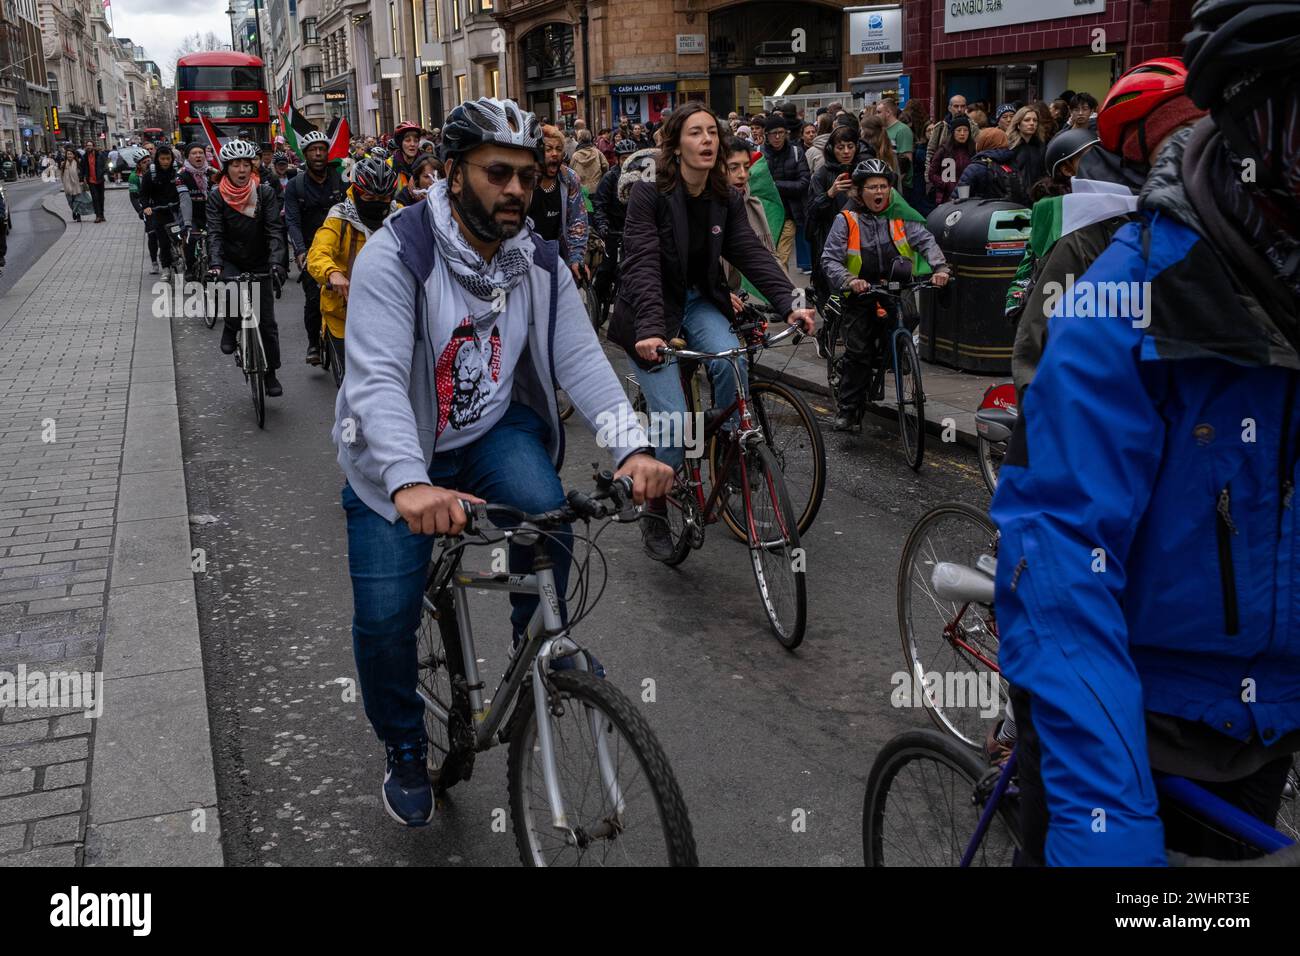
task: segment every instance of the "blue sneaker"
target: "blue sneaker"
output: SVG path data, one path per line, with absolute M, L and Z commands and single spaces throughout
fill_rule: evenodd
M 386 772 L 382 789 L 382 798 L 385 809 L 392 818 L 403 825 L 412 827 L 423 826 L 429 823 L 434 813 L 434 805 L 432 789 L 426 770 L 426 745 L 387 746 Z

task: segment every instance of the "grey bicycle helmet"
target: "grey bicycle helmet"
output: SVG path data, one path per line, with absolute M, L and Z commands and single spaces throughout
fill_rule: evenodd
M 241 140 L 231 140 L 221 147 L 218 158 L 223 170 L 232 160 L 241 159 L 255 162 L 258 156 L 258 147 L 252 143 Z
M 628 139 L 617 140 L 614 146 L 614 152 L 618 155 L 629 155 L 637 151 L 638 147 L 635 141 Z
M 354 185 L 367 192 L 380 197 L 391 197 L 396 190 L 397 182 L 397 173 L 383 160 L 372 156 L 362 160 L 355 165 L 352 172 L 352 180 Z
M 1300 0 L 1200 0 L 1191 11 L 1192 29 L 1186 34 L 1184 60 L 1189 70 L 1184 91 L 1197 106 L 1210 109 L 1237 101 L 1265 75 L 1293 70 L 1300 57 Z
M 544 146 L 541 127 L 535 115 L 520 108 L 514 101 L 483 97 L 460 104 L 451 112 L 442 130 L 441 157 L 445 159 L 456 159 L 482 144 L 494 144 L 528 150 L 540 163 L 544 158 Z
M 897 177 L 892 167 L 887 163 L 877 158 L 869 158 L 859 163 L 855 168 L 852 174 L 852 183 L 859 188 L 870 178 L 885 178 L 891 187 L 896 185 Z

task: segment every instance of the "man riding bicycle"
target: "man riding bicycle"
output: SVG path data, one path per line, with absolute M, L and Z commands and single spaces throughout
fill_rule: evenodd
M 321 288 L 306 267 L 306 258 L 316 233 L 332 209 L 346 198 L 347 185 L 339 172 L 328 160 L 328 140 L 324 133 L 314 129 L 303 135 L 299 143 L 306 163 L 303 175 L 293 177 L 284 188 L 284 217 L 288 239 L 300 271 L 299 280 L 304 292 L 304 324 L 307 334 L 306 364 L 320 365 L 321 300 Z
M 258 323 L 267 363 L 265 389 L 267 396 L 280 397 L 284 391 L 274 371 L 280 367 L 280 348 L 278 330 L 274 314 L 274 289 L 285 281 L 286 275 L 282 262 L 285 247 L 280 205 L 271 186 L 260 183 L 253 171 L 258 149 L 251 143 L 232 139 L 220 148 L 219 155 L 222 173 L 217 185 L 209 192 L 207 209 L 209 276 L 232 279 L 243 273 L 266 274 L 270 277 L 253 283 L 259 292 Z M 234 310 L 228 310 L 225 316 L 220 346 L 222 352 L 229 355 L 235 353 L 242 317 Z
M 168 227 L 174 223 L 180 224 L 182 235 L 187 235 L 192 219 L 191 195 L 179 178 L 174 154 L 169 147 L 158 151 L 155 162 L 142 178 L 139 190 L 139 199 L 146 225 L 156 235 L 163 269 L 170 269 L 173 263 L 173 249 Z
M 619 474 L 632 478 L 634 499 L 665 494 L 673 474 L 655 459 L 581 306 L 571 274 L 559 258 L 555 244 L 537 238 L 525 219 L 543 150 L 538 119 L 513 103 L 484 97 L 456 107 L 442 130 L 445 179 L 435 180 L 425 201 L 396 213 L 369 239 L 356 260 L 349 291 L 348 370 L 337 399 L 334 438 L 347 483 L 343 490 L 354 601 L 353 640 L 366 714 L 388 753 L 381 799 L 393 819 L 414 827 L 428 822 L 433 811 L 421 698 L 417 693 L 417 635 L 425 577 L 436 535 L 458 534 L 467 523 L 461 500 L 501 502 L 534 514 L 565 503 L 557 469 L 563 460 L 564 432 L 558 417 L 555 390 L 562 387 L 590 428 L 603 421 L 633 421 L 608 447 Z M 560 596 L 566 593 L 572 537 L 557 533 L 547 544 Z M 535 596 L 514 595 L 511 625 L 516 640 L 524 633 L 538 602 Z M 510 570 L 521 573 L 531 566 L 531 548 L 511 544 Z
M 836 216 L 823 249 L 821 264 L 829 289 L 841 291 L 845 351 L 834 430 L 859 432 L 866 403 L 883 398 L 883 380 L 876 395 L 867 396 L 873 371 L 884 344 L 884 336 L 893 325 L 898 301 L 873 295 L 870 286 L 901 276 L 931 276 L 931 283 L 942 288 L 949 280 L 949 270 L 942 252 L 919 213 L 912 209 L 895 190 L 896 172 L 882 160 L 873 158 L 861 161 L 852 173 L 852 202 Z M 887 322 L 878 319 L 877 305 L 889 312 Z
M 1164 865 L 1167 847 L 1197 856 L 1235 857 L 1242 849 L 1161 805 L 1151 769 L 1190 778 L 1269 825 L 1273 823 L 1300 735 L 1300 531 L 1293 499 L 1300 448 L 1300 194 L 1300 75 L 1294 70 L 1300 39 L 1300 0 L 1263 4 L 1237 0 L 1197 0 L 1185 49 L 1187 96 L 1211 115 L 1175 134 L 1156 160 L 1139 200 L 1140 221 L 1122 226 L 1106 249 L 1056 304 L 1044 353 L 1002 467 L 991 514 L 1000 531 L 996 589 L 1001 671 L 1014 688 L 1023 847 L 1031 860 L 1056 865 Z

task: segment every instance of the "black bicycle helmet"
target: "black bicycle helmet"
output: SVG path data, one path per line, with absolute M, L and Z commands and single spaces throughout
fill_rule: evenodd
M 1055 177 L 1059 164 L 1081 154 L 1093 145 L 1099 142 L 1098 134 L 1086 128 L 1068 129 L 1054 136 L 1046 146 L 1045 161 L 1049 174 Z
M 397 184 L 397 174 L 386 162 L 373 156 L 362 160 L 355 165 L 352 172 L 352 181 L 355 186 L 373 195 L 389 199 L 395 192 Z
M 483 97 L 460 104 L 452 111 L 443 127 L 440 157 L 447 159 L 458 159 L 462 155 L 483 144 L 492 144 L 523 149 L 532 153 L 539 163 L 544 160 L 544 145 L 541 126 L 534 114 L 523 110 L 513 101 Z
M 636 142 L 630 139 L 621 139 L 616 142 L 614 146 L 614 152 L 618 155 L 629 155 L 638 149 Z
M 869 158 L 859 163 L 855 168 L 852 174 L 852 181 L 855 187 L 861 187 L 868 179 L 881 177 L 885 178 L 891 187 L 896 185 L 897 175 L 889 164 L 877 158 Z
M 372 146 L 365 156 L 382 161 L 388 159 L 390 155 L 390 151 L 381 146 Z
M 283 151 L 278 151 L 274 154 L 273 161 L 274 164 L 278 164 L 283 163 L 287 164 L 290 162 L 288 154 Z
M 1196 105 L 1208 109 L 1225 106 L 1238 115 L 1259 102 L 1261 97 L 1249 95 L 1255 87 L 1266 86 L 1263 96 L 1275 91 L 1275 78 L 1271 74 L 1294 71 L 1300 56 L 1300 0 L 1199 0 L 1191 10 L 1192 28 L 1185 36 L 1184 60 L 1189 71 L 1184 91 Z M 1269 77 L 1262 85 L 1259 80 Z

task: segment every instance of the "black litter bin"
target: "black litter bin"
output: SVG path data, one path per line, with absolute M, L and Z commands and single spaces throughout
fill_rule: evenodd
M 939 206 L 928 216 L 927 227 L 937 240 L 957 280 L 947 295 L 927 297 L 921 313 L 920 346 L 921 358 L 967 371 L 1009 375 L 1014 329 L 1004 314 L 1005 294 L 1020 263 L 1030 234 L 1030 210 L 1011 201 L 986 199 L 959 199 Z

